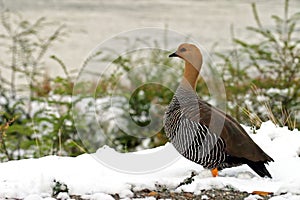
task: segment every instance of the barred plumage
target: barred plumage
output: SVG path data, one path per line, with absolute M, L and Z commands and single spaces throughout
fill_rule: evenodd
M 165 114 L 164 121 L 164 127 L 167 136 L 178 152 L 188 159 L 193 161 L 201 165 L 206 168 L 211 169 L 215 168 L 220 169 L 246 164 L 254 170 L 258 175 L 271 177 L 264 164 L 274 160 L 264 152 L 249 136 L 236 120 L 231 117 L 220 110 L 201 100 L 195 93 L 195 87 L 197 79 L 202 63 L 202 55 L 200 51 L 195 45 L 189 44 L 182 44 L 175 53 L 171 54 L 170 57 L 179 57 L 185 60 L 185 68 L 183 78 Z
M 201 165 L 206 168 L 210 169 L 217 168 L 224 168 L 220 165 L 225 161 L 226 155 L 225 151 L 224 153 L 225 145 L 224 140 L 214 133 L 211 133 L 206 125 L 198 123 L 192 119 L 190 114 L 194 112 L 202 112 L 197 107 L 190 103 L 191 99 L 194 99 L 196 104 L 201 101 L 197 99 L 199 98 L 180 87 L 179 87 L 167 110 L 165 114 L 164 125 L 167 136 L 178 151 L 181 154 L 185 157 Z

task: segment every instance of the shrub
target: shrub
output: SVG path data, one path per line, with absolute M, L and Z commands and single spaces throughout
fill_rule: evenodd
M 255 4 L 252 4 L 253 11 L 257 27 L 248 27 L 247 30 L 251 32 L 256 41 L 252 42 L 233 37 L 233 43 L 235 48 L 226 53 L 216 54 L 224 60 L 220 65 L 223 72 L 222 76 L 227 90 L 227 95 L 229 102 L 228 109 L 232 115 L 236 117 L 239 121 L 245 123 L 245 121 L 254 126 L 260 126 L 261 121 L 271 120 L 276 124 L 283 126 L 288 126 L 290 129 L 299 128 L 300 94 L 300 83 L 299 79 L 300 75 L 300 43 L 299 30 L 296 29 L 300 18 L 300 12 L 289 16 L 288 11 L 288 0 L 285 0 L 284 15 L 282 18 L 276 15 L 271 16 L 275 23 L 274 27 L 268 28 L 263 26 L 258 15 Z M 242 109 L 246 115 L 240 115 L 238 109 Z
M 42 156 L 51 154 L 60 155 L 77 155 L 85 151 L 82 147 L 73 122 L 71 111 L 72 103 L 70 99 L 73 87 L 71 78 L 63 62 L 55 56 L 50 57 L 56 60 L 65 71 L 66 77 L 58 77 L 52 79 L 44 75 L 43 70 L 43 64 L 48 51 L 54 44 L 60 41 L 66 34 L 65 26 L 49 21 L 45 18 L 40 18 L 33 22 L 25 20 L 21 16 L 5 10 L 1 15 L 0 42 L 2 45 L 0 50 L 6 53 L 6 59 L 0 61 L 0 78 L 1 82 L 0 89 L 0 125 L 5 127 L 5 132 L 1 130 L 1 149 L 0 160 L 8 160 Z M 27 80 L 29 84 L 25 85 L 19 79 Z
M 118 122 L 122 122 L 122 127 L 113 124 L 114 128 L 110 128 L 113 120 L 110 118 L 100 121 L 103 125 L 103 132 L 106 134 L 110 144 L 116 147 L 118 151 L 126 152 L 138 149 L 155 147 L 164 144 L 167 140 L 164 133 L 162 125 L 163 107 L 167 106 L 173 96 L 173 92 L 168 88 L 175 88 L 179 83 L 178 75 L 173 72 L 179 73 L 184 69 L 177 62 L 168 58 L 168 52 L 161 51 L 159 45 L 157 48 L 145 51 L 140 51 L 119 56 L 113 62 L 111 67 L 116 70 L 111 73 L 102 74 L 101 81 L 98 86 L 96 97 L 99 98 L 112 97 L 114 106 L 121 111 L 116 117 Z M 110 104 L 106 107 L 102 105 L 101 113 L 106 112 L 111 109 Z M 135 40 L 144 42 L 144 38 L 138 38 Z M 162 77 L 165 83 L 160 85 Z M 122 83 L 126 80 L 126 84 Z M 105 87 L 105 91 L 101 90 Z

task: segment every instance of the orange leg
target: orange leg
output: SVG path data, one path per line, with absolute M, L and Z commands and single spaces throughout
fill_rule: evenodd
M 257 194 L 263 196 L 265 196 L 273 194 L 272 192 L 258 191 L 253 191 L 252 194 Z
M 211 170 L 212 176 L 214 177 L 218 176 L 218 170 L 219 169 L 215 168 Z

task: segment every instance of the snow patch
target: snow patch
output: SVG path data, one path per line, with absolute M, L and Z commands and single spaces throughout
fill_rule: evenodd
M 208 170 L 203 169 L 203 167 L 186 159 L 181 156 L 175 161 L 168 166 L 157 171 L 149 173 L 135 174 L 124 173 L 112 169 L 95 159 L 95 154 L 102 154 L 107 151 L 112 152 L 116 151 L 107 146 L 101 148 L 94 154 L 84 154 L 74 158 L 70 157 L 47 156 L 37 159 L 30 159 L 15 161 L 11 161 L 0 164 L 0 198 L 17 198 L 29 200 L 42 199 L 51 199 L 53 181 L 56 180 L 67 185 L 69 189 L 69 194 L 65 193 L 59 193 L 61 199 L 68 198 L 68 196 L 73 194 L 80 195 L 89 195 L 94 199 L 113 199 L 109 194 L 118 194 L 122 198 L 129 199 L 133 197 L 133 191 L 135 191 L 147 188 L 151 190 L 156 189 L 158 184 L 174 190 L 185 178 L 190 177 L 192 172 L 197 174 L 191 184 L 181 186 L 175 190 L 179 192 L 184 191 L 200 194 L 202 189 L 221 188 L 228 187 L 247 192 L 258 191 L 272 192 L 278 196 L 270 199 L 300 199 L 300 173 L 298 173 L 300 166 L 299 150 L 300 148 L 300 132 L 297 130 L 291 131 L 284 127 L 278 127 L 270 122 L 264 122 L 256 134 L 249 134 L 257 144 L 273 158 L 275 162 L 271 162 L 267 167 L 274 179 L 265 178 L 261 178 L 246 165 L 225 169 L 219 172 L 219 177 L 213 178 Z M 128 153 L 128 155 L 148 156 L 152 153 L 157 153 L 154 162 L 159 162 L 160 152 L 165 146 L 133 153 Z M 250 195 L 247 199 L 251 199 L 258 197 L 254 195 Z M 245 127 L 246 131 L 251 131 L 249 127 Z M 136 165 L 140 165 L 140 163 L 132 163 Z

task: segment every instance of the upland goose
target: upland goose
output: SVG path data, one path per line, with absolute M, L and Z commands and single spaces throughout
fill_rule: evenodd
M 212 170 L 213 176 L 217 176 L 219 170 L 230 167 L 246 164 L 255 171 L 258 175 L 262 177 L 266 176 L 272 178 L 265 165 L 269 162 L 274 160 L 264 152 L 249 136 L 239 123 L 230 116 L 217 108 L 202 100 L 196 94 L 196 84 L 202 64 L 202 55 L 198 47 L 192 44 L 184 43 L 179 46 L 176 52 L 168 57 L 179 57 L 185 61 L 185 67 L 182 80 L 176 92 L 165 113 L 164 120 L 164 128 L 167 136 L 178 152 L 185 157 L 190 160 L 201 165 L 205 168 Z M 219 133 L 215 132 L 219 129 Z

